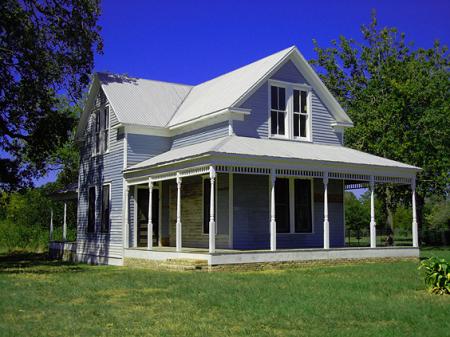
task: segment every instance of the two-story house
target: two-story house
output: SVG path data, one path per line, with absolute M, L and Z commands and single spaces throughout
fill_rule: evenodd
M 295 46 L 290 47 L 246 66 L 195 86 L 163 82 L 103 73 L 95 73 L 85 110 L 80 119 L 77 136 L 81 146 L 81 161 L 78 186 L 78 222 L 76 250 L 78 260 L 122 265 L 128 257 L 154 260 L 181 259 L 205 260 L 210 265 L 236 263 L 336 258 L 360 258 L 398 256 L 418 256 L 418 242 L 414 200 L 415 178 L 419 168 L 344 147 L 343 142 L 345 130 L 354 124 Z M 375 235 L 374 195 L 373 190 L 376 183 L 411 184 L 413 200 L 413 247 L 376 247 Z M 367 223 L 371 230 L 371 248 L 345 248 L 344 188 L 351 186 L 368 186 L 372 192 L 372 211 Z

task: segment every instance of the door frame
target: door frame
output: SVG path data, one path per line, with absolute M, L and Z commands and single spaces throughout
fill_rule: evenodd
M 135 185 L 134 192 L 134 198 L 133 206 L 134 204 L 133 217 L 133 224 L 134 228 L 133 235 L 133 239 L 134 247 L 138 247 L 137 237 L 138 237 L 137 215 L 138 207 L 138 189 L 144 189 L 148 190 L 148 185 L 140 184 L 142 185 Z M 161 214 L 162 210 L 162 193 L 161 182 L 155 182 L 153 188 L 153 194 L 157 190 L 159 195 L 158 210 L 159 214 L 158 219 L 158 246 L 161 247 L 161 242 L 162 218 Z

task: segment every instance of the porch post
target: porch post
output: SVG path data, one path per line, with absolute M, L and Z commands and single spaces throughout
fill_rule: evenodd
M 275 211 L 276 213 L 275 196 L 275 188 L 276 178 L 275 169 L 271 169 L 270 180 L 270 191 L 271 195 L 270 208 L 270 247 L 271 251 L 276 251 L 276 216 Z
M 129 193 L 130 189 L 129 185 L 125 182 L 126 186 L 125 187 L 125 197 L 124 199 L 125 203 L 124 207 L 125 225 L 124 242 L 124 246 L 125 248 L 129 248 L 129 233 L 130 229 L 129 224 Z
M 209 253 L 214 253 L 215 251 L 215 226 L 216 226 L 214 213 L 215 207 L 215 195 L 214 197 L 215 190 L 214 185 L 215 187 L 215 182 L 216 174 L 215 170 L 213 166 L 210 166 L 210 211 L 209 232 Z
M 176 250 L 177 252 L 181 252 L 182 248 L 182 234 L 181 213 L 181 184 L 182 180 L 178 171 L 176 178 L 177 188 L 177 201 L 176 222 Z
M 323 245 L 324 249 L 329 249 L 330 247 L 329 230 L 328 209 L 328 172 L 324 172 L 323 180 L 324 188 L 324 213 L 323 234 Z
M 370 247 L 375 249 L 376 245 L 376 229 L 375 214 L 375 210 L 374 191 L 375 185 L 374 176 L 370 176 L 370 186 L 371 198 L 370 219 Z
M 412 229 L 413 247 L 419 247 L 418 231 L 418 227 L 416 209 L 416 200 L 415 196 L 416 184 L 415 178 L 413 178 L 412 181 L 411 185 L 412 193 Z
M 148 224 L 147 233 L 148 249 L 152 251 L 153 245 L 153 231 L 152 212 L 152 202 L 153 186 L 153 182 L 151 178 L 149 178 L 148 186 L 149 188 L 149 195 L 148 214 Z
M 52 241 L 53 241 L 53 230 L 54 232 L 53 223 L 53 210 L 54 209 L 50 208 L 50 223 L 49 236 L 49 240 Z
M 66 241 L 67 235 L 67 201 L 64 201 L 64 207 L 63 224 L 63 241 Z

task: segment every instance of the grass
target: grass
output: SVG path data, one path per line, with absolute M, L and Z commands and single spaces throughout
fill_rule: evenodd
M 0 256 L 0 336 L 432 336 L 447 335 L 450 330 L 450 296 L 436 296 L 426 292 L 417 268 L 418 260 L 379 261 L 375 262 L 317 263 L 290 266 L 286 268 L 257 271 L 183 272 L 149 270 L 145 269 L 74 264 L 46 260 L 44 255 Z M 423 256 L 435 255 L 450 259 L 450 249 L 427 249 L 422 252 Z

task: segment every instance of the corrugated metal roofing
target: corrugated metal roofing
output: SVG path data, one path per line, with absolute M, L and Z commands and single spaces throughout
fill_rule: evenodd
M 118 119 L 120 123 L 129 124 L 162 127 L 165 127 L 192 88 L 192 86 L 179 84 L 134 78 L 122 75 L 103 73 L 97 73 L 102 88 L 110 103 L 113 107 Z
M 168 126 L 172 126 L 195 119 L 207 113 L 211 113 L 225 109 L 230 107 L 260 79 L 263 77 L 286 57 L 296 47 L 290 47 L 238 69 L 198 85 L 193 88 L 187 97 L 183 102 L 177 112 L 171 120 Z
M 301 142 L 233 136 L 228 136 L 209 141 L 171 150 L 135 165 L 129 168 L 130 170 L 144 168 L 159 164 L 163 164 L 208 154 L 248 155 L 269 158 L 294 159 L 362 165 L 366 165 L 408 169 L 415 170 L 420 170 L 419 168 L 399 162 L 369 154 L 342 146 L 335 146 Z

